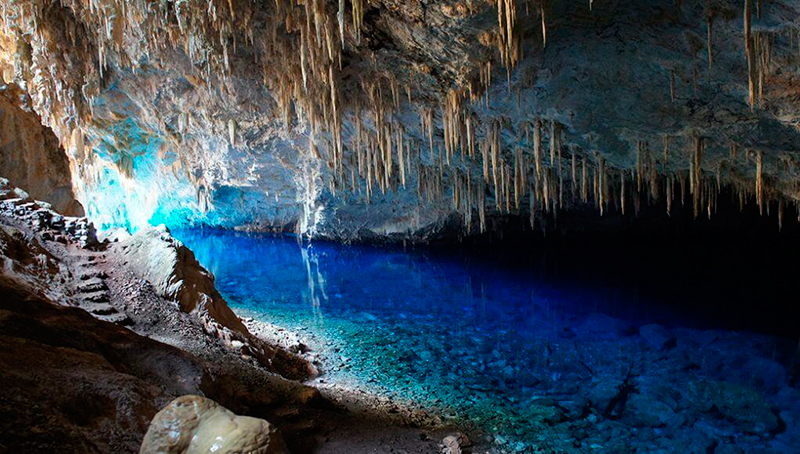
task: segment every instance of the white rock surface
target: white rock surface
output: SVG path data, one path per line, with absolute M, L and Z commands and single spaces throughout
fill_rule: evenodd
M 243 416 L 238 416 L 211 400 L 197 396 L 182 396 L 170 403 L 154 417 L 146 434 L 140 450 L 140 454 L 203 454 L 207 453 L 222 454 L 246 453 L 263 454 L 288 454 L 288 450 L 278 430 L 265 420 Z

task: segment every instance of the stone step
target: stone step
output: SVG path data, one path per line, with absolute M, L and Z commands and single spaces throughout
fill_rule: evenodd
M 83 293 L 91 293 L 100 291 L 104 291 L 108 290 L 107 284 L 102 279 L 98 278 L 92 278 L 79 283 L 77 287 L 78 292 Z
M 85 294 L 81 295 L 81 298 L 85 301 L 95 303 L 108 303 L 110 300 L 109 295 L 107 291 L 97 291 L 97 292 Z
M 115 312 L 117 313 L 106 315 L 98 315 L 96 318 L 112 323 L 123 326 L 128 326 L 133 325 L 133 321 L 125 313 Z
M 92 268 L 88 269 L 84 269 L 78 270 L 77 275 L 77 279 L 84 281 L 93 279 L 97 278 L 100 279 L 104 279 L 108 278 L 108 274 L 103 271 Z
M 88 303 L 84 302 L 80 307 L 85 310 L 93 314 L 98 315 L 109 315 L 114 314 L 118 312 L 114 307 L 107 303 Z

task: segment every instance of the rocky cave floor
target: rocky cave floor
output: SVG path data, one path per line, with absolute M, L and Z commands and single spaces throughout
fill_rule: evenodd
M 107 245 L 81 246 L 92 237 L 84 219 L 64 217 L 53 213 L 47 204 L 30 200 L 25 193 L 3 185 L 0 198 L 0 245 L 4 266 L 0 281 L 0 336 L 5 347 L 0 350 L 0 434 L 0 452 L 136 452 L 154 414 L 177 396 L 189 394 L 205 395 L 239 414 L 264 418 L 278 426 L 292 452 L 352 453 L 379 450 L 387 452 L 436 452 L 452 428 L 432 425 L 432 418 L 423 412 L 400 408 L 387 400 L 356 392 L 325 392 L 270 372 L 253 360 L 227 348 L 220 340 L 208 334 L 191 314 L 181 312 L 177 304 L 157 295 L 150 283 L 138 277 Z
M 5 183 L 0 195 L 0 250 L 4 263 L 0 284 L 0 334 L 6 347 L 0 350 L 1 451 L 14 452 L 136 452 L 153 414 L 173 399 L 184 394 L 201 394 L 240 414 L 264 418 L 279 427 L 292 452 L 352 453 L 357 452 L 455 452 L 469 444 L 462 438 L 445 438 L 462 430 L 473 440 L 472 452 L 797 452 L 800 441 L 800 390 L 788 385 L 796 376 L 790 354 L 770 337 L 720 331 L 673 330 L 651 325 L 633 332 L 613 318 L 585 319 L 579 333 L 564 331 L 556 341 L 544 339 L 528 345 L 502 345 L 508 350 L 549 352 L 544 363 L 524 368 L 486 359 L 499 356 L 443 327 L 439 335 L 415 346 L 388 345 L 384 348 L 414 351 L 419 358 L 405 373 L 411 377 L 432 370 L 449 373 L 461 383 L 444 401 L 423 409 L 432 396 L 421 394 L 400 399 L 381 395 L 381 381 L 392 377 L 374 377 L 375 386 L 360 387 L 331 383 L 324 374 L 305 384 L 279 376 L 208 333 L 193 314 L 183 313 L 177 304 L 159 296 L 151 283 L 137 275 L 112 243 L 97 243 L 85 219 L 64 217 Z M 321 344 L 319 339 L 246 317 L 248 330 L 265 341 L 300 355 L 319 369 L 358 369 L 347 361 L 347 345 Z M 512 434 L 505 427 L 493 431 L 478 414 L 487 392 L 487 380 L 496 388 L 528 387 L 536 397 L 518 417 Z M 482 376 L 461 376 L 458 368 L 436 356 L 442 344 L 461 351 L 464 361 L 484 364 Z

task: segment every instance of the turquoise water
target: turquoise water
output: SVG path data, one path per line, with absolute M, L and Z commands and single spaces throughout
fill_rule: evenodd
M 322 242 L 299 243 L 296 238 L 267 236 L 211 230 L 174 232 L 194 251 L 199 261 L 215 274 L 217 286 L 235 310 L 313 336 L 324 358 L 325 381 L 353 384 L 396 398 L 435 408 L 447 418 L 476 429 L 499 450 L 515 451 L 640 452 L 705 452 L 727 446 L 747 451 L 794 452 L 800 438 L 795 421 L 800 419 L 800 391 L 790 386 L 791 339 L 714 327 L 700 317 L 690 319 L 679 307 L 648 300 L 648 290 L 634 286 L 619 288 L 596 286 L 589 275 L 558 277 L 542 272 L 537 258 L 520 264 L 514 260 L 453 251 L 342 245 Z

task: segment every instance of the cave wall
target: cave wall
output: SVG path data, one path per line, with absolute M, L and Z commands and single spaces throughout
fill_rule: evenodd
M 347 239 L 375 235 L 410 236 L 442 227 L 455 217 L 470 232 L 482 230 L 485 217 L 518 212 L 535 220 L 577 204 L 633 212 L 649 200 L 689 201 L 698 214 L 712 213 L 721 186 L 731 186 L 744 203 L 768 208 L 770 199 L 788 205 L 798 202 L 798 64 L 800 52 L 800 6 L 793 1 L 687 0 L 565 2 L 552 0 L 364 1 L 261 2 L 248 0 L 212 1 L 200 6 L 181 2 L 43 1 L 6 3 L 2 39 L 3 73 L 28 88 L 35 109 L 57 134 L 74 164 L 78 196 L 100 228 L 164 223 L 172 227 L 200 224 L 237 228 L 295 230 L 306 234 Z
M 27 93 L 12 84 L 0 87 L 0 152 L 0 176 L 9 179 L 14 184 L 25 189 L 35 199 L 51 203 L 55 210 L 70 216 L 83 216 L 83 207 L 75 198 L 73 192 L 70 165 L 64 150 L 60 145 L 58 139 L 49 128 L 43 126 L 39 117 L 31 108 Z

